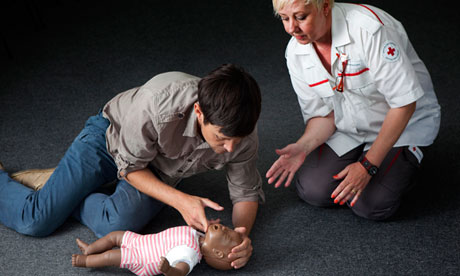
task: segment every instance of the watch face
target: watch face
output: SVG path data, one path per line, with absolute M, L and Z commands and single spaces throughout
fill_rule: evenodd
M 365 160 L 363 163 L 364 167 L 367 168 L 371 165 L 369 161 Z
M 377 174 L 378 170 L 377 167 L 373 166 L 370 168 L 369 167 L 369 171 L 368 171 L 370 175 L 374 175 Z

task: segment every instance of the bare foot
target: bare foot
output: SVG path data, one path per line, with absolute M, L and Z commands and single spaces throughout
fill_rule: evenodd
M 72 257 L 72 266 L 77 267 L 86 267 L 86 260 L 87 256 L 82 255 L 78 254 L 73 254 Z
M 88 245 L 88 244 L 84 242 L 77 238 L 76 241 L 77 244 L 83 254 L 84 255 L 88 255 L 87 249 Z
M 161 259 L 160 263 L 159 268 L 162 273 L 166 275 L 169 273 L 171 267 L 168 260 L 164 257 L 161 257 Z

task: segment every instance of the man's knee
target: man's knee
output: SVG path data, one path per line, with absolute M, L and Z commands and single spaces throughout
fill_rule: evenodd
M 102 220 L 96 225 L 94 227 L 93 231 L 98 237 L 102 237 L 112 232 L 117 231 L 123 231 L 130 230 L 128 231 L 138 232 L 142 230 L 148 223 L 151 219 L 151 217 L 143 216 L 134 210 L 126 210 L 122 212 L 106 212 L 106 217 Z
M 27 226 L 17 228 L 16 231 L 24 235 L 36 237 L 44 237 L 48 236 L 54 232 L 60 225 L 59 225 L 52 219 L 40 219 L 42 220 L 37 220 L 35 221 L 31 224 Z
M 133 219 L 118 217 L 116 218 L 111 218 L 110 221 L 102 221 L 92 229 L 96 236 L 100 238 L 107 235 L 112 232 L 119 231 L 125 231 L 127 230 L 135 232 L 139 232 L 142 228 L 143 224 L 142 227 L 135 223 L 133 223 Z

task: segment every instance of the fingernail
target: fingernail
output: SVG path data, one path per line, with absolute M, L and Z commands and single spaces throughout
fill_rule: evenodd
M 355 202 L 352 202 L 351 205 L 352 208 L 355 204 Z
M 333 194 L 332 193 L 331 198 L 335 198 L 337 196 Z
M 338 176 L 339 175 L 334 175 L 333 178 L 337 178 Z
M 346 202 L 344 201 L 342 201 L 341 200 L 340 205 L 342 205 Z
M 338 199 L 335 199 L 334 202 L 336 205 L 338 203 Z

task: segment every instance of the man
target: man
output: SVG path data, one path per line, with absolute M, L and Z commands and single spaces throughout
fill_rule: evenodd
M 142 86 L 121 93 L 108 102 L 99 114 L 88 119 L 84 128 L 74 141 L 43 188 L 35 191 L 26 187 L 11 179 L 5 171 L 0 171 L 0 222 L 21 233 L 34 236 L 45 236 L 50 234 L 71 215 L 87 226 L 99 237 L 116 230 L 126 230 L 139 231 L 156 215 L 164 204 L 170 205 L 181 213 L 186 223 L 202 231 L 207 229 L 209 222 L 205 215 L 204 208 L 209 207 L 219 211 L 223 209 L 220 205 L 208 199 L 183 193 L 173 187 L 182 179 L 207 170 L 227 168 L 228 187 L 233 204 L 233 222 L 235 230 L 245 234 L 244 242 L 235 248 L 229 258 L 235 260 L 231 266 L 238 268 L 245 265 L 252 252 L 251 240 L 247 237 L 252 227 L 257 213 L 258 203 L 265 201 L 261 185 L 261 178 L 256 167 L 258 140 L 255 127 L 261 110 L 261 97 L 259 87 L 253 78 L 239 67 L 232 65 L 223 65 L 201 79 L 184 73 L 171 72 L 158 75 Z M 114 193 L 110 195 L 95 192 L 102 185 L 118 178 L 118 182 Z

